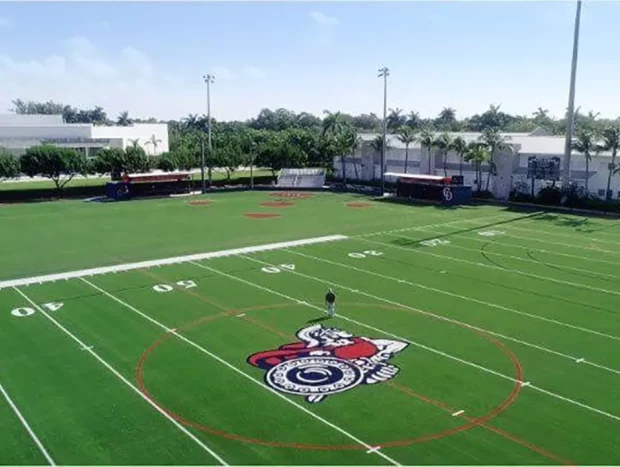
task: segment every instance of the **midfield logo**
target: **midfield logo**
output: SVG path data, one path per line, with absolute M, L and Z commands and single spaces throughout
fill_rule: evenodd
M 391 380 L 401 369 L 386 362 L 409 346 L 407 343 L 394 340 L 376 339 L 355 336 L 337 328 L 327 328 L 317 324 L 300 329 L 296 334 L 300 342 L 285 344 L 275 350 L 264 351 L 251 355 L 247 360 L 249 364 L 267 371 L 265 375 L 265 381 L 270 387 L 285 393 L 304 396 L 308 403 L 318 403 L 330 395 L 344 392 L 364 384 L 374 384 Z

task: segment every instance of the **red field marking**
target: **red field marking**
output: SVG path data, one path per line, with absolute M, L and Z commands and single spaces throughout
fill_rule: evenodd
M 208 433 L 230 439 L 253 444 L 274 447 L 327 451 L 332 450 L 356 450 L 367 449 L 362 445 L 329 445 L 268 441 L 227 432 L 210 427 L 185 418 L 161 405 L 148 391 L 144 382 L 143 370 L 148 357 L 160 346 L 175 335 L 167 332 L 147 348 L 140 358 L 136 370 L 137 386 L 143 394 L 175 420 L 183 424 Z M 487 414 L 480 417 L 468 419 L 468 423 L 454 428 L 439 432 L 406 439 L 382 443 L 372 443 L 384 447 L 399 447 L 440 439 L 481 425 L 497 416 L 514 403 L 521 389 L 523 371 L 520 363 L 515 355 L 506 347 L 502 343 L 480 331 L 474 331 L 462 325 L 464 329 L 474 332 L 494 345 L 506 354 L 514 367 L 516 383 L 509 395 L 496 407 Z M 176 333 L 189 328 L 227 316 L 261 310 L 296 306 L 289 303 L 251 307 L 234 310 L 227 310 L 219 314 L 204 317 L 177 328 Z M 282 336 L 289 336 L 254 319 L 243 317 L 244 320 Z M 397 307 L 373 304 L 352 304 L 353 306 L 370 307 L 377 307 L 391 310 L 408 311 Z M 404 388 L 414 394 L 418 395 L 406 386 L 392 386 L 399 389 Z M 428 401 L 433 400 L 422 395 Z
M 314 196 L 312 193 L 292 192 L 274 192 L 269 194 L 270 197 L 285 198 L 306 199 L 311 198 Z
M 264 219 L 277 218 L 281 217 L 281 215 L 276 213 L 244 213 L 245 218 L 258 219 Z
M 188 202 L 187 205 L 192 206 L 203 206 L 212 204 L 212 201 L 210 200 L 194 200 Z
M 261 206 L 266 207 L 281 208 L 293 206 L 296 204 L 294 203 L 281 200 L 278 200 L 274 201 L 270 201 L 261 203 Z
M 516 443 L 526 447 L 531 450 L 561 464 L 568 465 L 576 465 L 575 463 L 537 446 L 530 443 L 510 433 L 486 423 L 482 422 L 480 426 Z M 462 413 L 457 415 L 456 409 L 445 404 L 440 401 L 435 400 L 415 392 L 409 388 L 389 381 L 387 384 L 403 392 L 427 403 L 435 406 L 455 416 L 457 416 L 470 421 L 477 420 L 466 416 Z
M 349 208 L 356 209 L 361 209 L 373 207 L 371 203 L 363 202 L 350 202 L 345 205 Z

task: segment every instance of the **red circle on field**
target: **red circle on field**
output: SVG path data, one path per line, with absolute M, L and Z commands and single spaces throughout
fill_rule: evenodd
M 261 206 L 266 207 L 272 207 L 277 208 L 290 207 L 295 205 L 295 203 L 294 202 L 290 202 L 279 200 L 275 201 L 273 201 L 265 202 L 261 203 Z
M 261 213 L 244 213 L 245 218 L 256 219 L 264 219 L 277 218 L 281 217 L 281 215 L 276 213 L 270 213 L 265 212 Z
M 309 193 L 295 192 L 275 192 L 270 194 L 269 196 L 273 197 L 284 198 L 288 198 L 305 199 L 313 197 L 313 194 Z
M 139 390 L 154 404 L 175 420 L 187 426 L 215 435 L 230 439 L 247 443 L 271 447 L 289 448 L 311 450 L 357 450 L 368 449 L 364 446 L 359 444 L 347 445 L 329 445 L 271 441 L 244 436 L 220 430 L 189 420 L 159 404 L 148 391 L 144 382 L 143 371 L 145 363 L 150 355 L 160 346 L 175 335 L 171 332 L 168 332 L 155 341 L 144 351 L 139 360 L 136 370 L 136 379 Z M 400 440 L 371 444 L 383 447 L 400 447 L 439 439 L 465 431 L 480 425 L 494 418 L 511 406 L 517 398 L 521 388 L 523 368 L 516 356 L 498 340 L 484 332 L 473 330 L 465 325 L 456 325 L 471 331 L 490 342 L 505 353 L 511 362 L 515 372 L 515 385 L 507 397 L 487 414 L 470 420 L 465 424 L 443 431 Z M 246 312 L 295 306 L 289 303 L 284 304 L 250 307 L 237 310 L 229 310 L 222 313 L 201 318 L 178 328 L 173 332 L 176 333 L 216 319 Z M 352 304 L 352 306 L 375 307 L 391 310 L 403 311 L 403 308 L 372 304 Z
M 347 207 L 357 209 L 368 208 L 372 207 L 372 204 L 371 203 L 363 202 L 351 202 L 346 204 Z
M 190 206 L 203 206 L 212 204 L 212 201 L 208 200 L 192 200 L 194 201 L 189 201 L 187 204 Z

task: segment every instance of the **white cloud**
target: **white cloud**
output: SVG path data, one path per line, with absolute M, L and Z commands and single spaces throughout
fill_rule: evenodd
M 44 57 L 18 58 L 0 54 L 0 114 L 11 107 L 11 101 L 17 98 L 40 101 L 52 100 L 67 103 L 81 108 L 101 105 L 113 116 L 128 108 L 131 115 L 166 118 L 179 117 L 190 112 L 196 99 L 188 96 L 194 91 L 180 78 L 164 73 L 157 74 L 153 64 L 147 55 L 134 47 L 128 46 L 120 50 L 102 52 L 85 37 L 74 37 L 61 43 L 61 52 Z
M 262 70 L 256 67 L 252 66 L 246 66 L 244 69 L 245 74 L 249 77 L 258 79 L 266 77 L 266 73 Z
M 214 66 L 212 69 L 213 74 L 215 75 L 215 79 L 227 80 L 231 80 L 235 79 L 235 74 L 227 68 L 223 66 Z
M 340 23 L 338 18 L 326 15 L 316 10 L 309 13 L 309 16 L 313 24 L 313 42 L 317 43 L 320 45 L 328 45 L 332 43 L 333 32 Z
M 310 18 L 317 24 L 324 27 L 333 27 L 339 25 L 340 21 L 336 17 L 328 16 L 320 12 L 315 10 L 315 11 L 310 12 Z
M 5 17 L 0 16 L 0 28 L 7 27 L 11 26 L 12 23 L 10 19 Z

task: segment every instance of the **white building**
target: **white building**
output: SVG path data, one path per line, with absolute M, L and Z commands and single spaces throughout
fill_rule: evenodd
M 0 115 L 0 146 L 6 148 L 16 155 L 23 155 L 29 147 L 46 143 L 78 150 L 90 157 L 95 155 L 100 150 L 106 148 L 126 148 L 136 143 L 146 151 L 147 155 L 159 155 L 169 150 L 168 124 L 136 124 L 128 126 L 97 126 L 90 124 L 65 124 L 61 115 L 11 115 Z
M 532 133 L 501 133 L 510 149 L 496 156 L 497 176 L 491 177 L 489 188 L 497 198 L 506 199 L 513 188 L 519 185 L 530 187 L 532 181 L 527 179 L 528 156 L 564 158 L 564 136 L 548 136 L 538 130 Z M 353 155 L 346 158 L 346 173 L 348 181 L 379 179 L 381 171 L 380 152 L 376 151 L 370 143 L 380 135 L 366 133 L 360 135 L 362 143 Z M 407 173 L 415 173 L 444 175 L 444 163 L 442 155 L 435 148 L 431 152 L 431 158 L 426 148 L 422 149 L 418 141 L 409 146 L 408 154 Z M 608 174 L 608 165 L 611 161 L 611 153 L 601 152 L 592 156 L 589 166 L 588 188 L 591 193 L 604 198 Z M 399 141 L 396 135 L 387 135 L 388 147 L 386 154 L 386 172 L 405 173 L 405 145 Z M 586 158 L 580 153 L 573 151 L 571 158 L 571 180 L 582 186 L 586 184 Z M 448 176 L 459 174 L 460 161 L 458 155 L 451 150 L 446 157 L 445 172 Z M 462 169 L 466 185 L 475 185 L 475 172 L 472 165 L 463 162 Z M 482 133 L 449 133 L 452 139 L 460 135 L 467 143 L 478 140 Z M 611 190 L 614 198 L 620 198 L 620 175 L 612 177 Z M 335 176 L 342 177 L 341 157 L 335 157 L 334 162 Z M 535 181 L 535 190 L 538 191 L 547 182 Z M 483 175 L 483 189 L 486 183 L 486 166 Z

